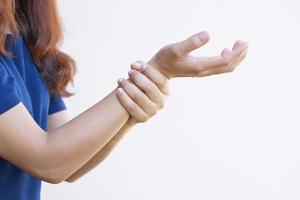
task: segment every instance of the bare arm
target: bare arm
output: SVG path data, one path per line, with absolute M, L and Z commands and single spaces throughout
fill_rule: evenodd
M 47 134 L 36 124 L 22 103 L 19 104 L 0 116 L 0 156 L 22 169 L 43 180 L 52 183 L 58 183 L 66 179 L 80 168 L 99 152 L 107 143 L 121 128 L 127 121 L 129 117 L 128 111 L 132 111 L 131 115 L 134 114 L 133 104 L 129 104 L 123 99 L 116 95 L 116 89 L 101 101 L 65 124 Z M 208 41 L 203 39 L 200 34 L 173 45 L 169 45 L 159 51 L 150 61 L 156 68 L 170 78 L 182 76 L 204 76 L 232 71 L 246 56 L 247 47 L 244 43 L 238 42 L 234 45 L 232 51 L 225 49 L 220 56 L 205 58 L 187 56 L 188 52 L 200 47 Z M 128 82 L 122 86 L 125 91 L 128 86 Z M 141 101 L 140 97 L 135 99 L 133 94 L 134 101 Z M 129 97 L 124 94 L 120 97 Z M 143 118 L 148 119 L 145 113 Z M 150 84 L 153 90 L 154 86 Z
M 244 55 L 237 57 L 232 57 L 228 49 L 226 49 L 222 52 L 222 56 L 217 56 L 213 58 L 207 58 L 206 61 L 206 65 L 203 65 L 205 58 L 200 58 L 204 61 L 198 63 L 193 61 L 197 59 L 189 55 L 190 60 L 180 59 L 177 57 L 170 56 L 168 52 L 169 52 L 173 55 L 174 50 L 181 50 L 186 52 L 182 53 L 178 53 L 175 55 L 186 55 L 190 51 L 200 46 L 206 42 L 199 43 L 195 46 L 195 41 L 199 42 L 192 37 L 188 39 L 173 45 L 169 45 L 161 50 L 155 58 L 159 57 L 160 58 L 164 55 L 164 57 L 174 57 L 171 60 L 175 61 L 171 67 L 171 70 L 176 71 L 178 64 L 182 66 L 179 69 L 181 68 L 185 70 L 192 67 L 196 70 L 191 73 L 191 71 L 186 71 L 183 73 L 192 76 L 207 76 L 213 74 L 224 73 L 233 70 L 244 57 Z M 123 136 L 130 128 L 132 125 L 126 123 L 121 129 L 119 133 L 115 135 L 115 137 L 103 147 L 103 151 L 101 150 L 87 163 L 81 168 L 69 177 L 66 181 L 72 182 L 76 180 L 95 167 L 106 158 Z M 134 69 L 142 72 L 156 84 L 164 93 L 169 94 L 168 90 L 166 78 L 160 71 L 165 71 L 161 69 L 157 71 L 150 67 L 146 70 L 141 70 L 141 67 L 137 67 L 136 65 L 132 65 L 132 69 Z M 229 64 L 231 59 L 235 61 L 233 63 L 226 66 L 222 66 L 222 63 L 228 62 Z M 149 63 L 154 64 L 155 67 L 157 67 L 157 63 L 152 59 Z M 237 50 L 237 42 L 232 50 Z M 129 106 L 121 102 L 125 108 Z M 170 72 L 163 73 L 166 74 L 170 77 Z M 162 66 L 168 66 L 165 62 Z M 217 63 L 221 63 L 221 65 L 215 64 Z M 131 113 L 132 117 L 135 113 Z M 141 61 L 140 64 L 144 64 Z M 228 58 L 229 54 L 231 57 Z M 205 37 L 207 40 L 207 35 Z M 211 62 L 207 62 L 208 60 Z M 127 109 L 129 112 L 131 111 Z
M 125 124 L 119 131 L 103 148 L 91 159 L 82 167 L 65 180 L 67 182 L 73 182 L 80 178 L 81 177 L 86 174 L 100 164 L 103 160 L 107 158 L 108 156 L 121 140 L 124 136 L 136 123 L 134 120 L 129 119 Z
M 69 182 L 73 182 L 87 173 L 93 169 L 107 157 L 117 145 L 121 140 L 126 133 L 137 123 L 133 118 L 129 118 L 128 120 L 113 138 L 93 157 L 85 164 L 78 170 L 65 180 L 65 181 Z M 59 112 L 49 115 L 48 119 L 49 125 L 47 130 L 52 131 L 57 128 L 69 121 L 69 116 L 66 110 Z
M 52 131 L 46 134 L 34 121 L 22 103 L 20 103 L 8 111 L 0 115 L 0 156 L 22 169 L 39 178 L 50 183 L 58 183 L 63 181 L 81 167 L 90 159 L 116 134 L 129 118 L 128 112 L 123 107 L 120 103 L 114 90 L 102 100 L 67 123 Z
M 128 122 L 128 116 L 127 111 L 123 109 L 122 105 L 128 108 L 131 113 L 142 120 L 149 117 L 149 113 L 140 111 L 136 109 L 137 104 L 144 104 L 142 108 L 150 112 L 156 111 L 161 106 L 162 95 L 157 86 L 140 73 L 134 72 L 131 76 L 136 85 L 143 89 L 142 95 L 137 95 L 136 91 L 137 87 L 131 82 L 127 80 L 122 83 L 126 90 L 132 92 L 131 96 L 136 102 L 129 102 L 130 96 L 124 93 L 116 99 L 115 90 L 105 98 L 94 106 L 70 121 L 66 123 L 62 122 L 69 120 L 65 111 L 58 113 L 49 116 L 49 133 L 45 134 L 35 123 L 22 104 L 19 105 L 0 116 L 0 126 L 2 127 L 0 135 L 3 149 L 0 150 L 4 158 L 8 160 L 12 163 L 39 178 L 50 183 L 58 183 L 70 177 L 70 180 L 75 180 L 89 171 L 101 162 L 112 150 L 133 124 L 133 120 Z M 162 77 L 156 76 L 158 71 L 148 70 L 148 73 L 161 81 Z M 120 134 L 114 138 L 108 132 L 112 130 L 114 134 L 120 130 Z M 120 123 L 116 126 L 110 122 L 115 121 L 119 122 L 123 120 L 123 124 Z M 124 120 L 118 116 L 118 114 L 126 118 Z M 153 98 L 153 100 L 148 99 L 147 95 Z M 109 135 L 98 136 L 100 133 Z M 160 82 L 159 86 L 166 86 Z M 25 137 L 18 137 L 18 133 Z M 86 156 L 88 151 L 95 151 L 90 153 Z M 90 147 L 97 146 L 96 150 Z M 84 159 L 78 160 L 81 155 Z M 23 143 L 27 138 L 28 142 Z M 121 106 L 121 111 L 117 110 Z M 23 124 L 19 123 L 23 119 Z M 15 148 L 15 152 L 10 150 Z M 106 148 L 102 148 L 107 144 Z M 20 147 L 16 148 L 17 144 Z M 14 126 L 16 124 L 21 126 Z M 122 104 L 119 103 L 119 99 Z
M 67 110 L 63 110 L 49 115 L 48 116 L 48 132 L 51 132 L 58 128 L 72 119 L 70 117 Z
M 94 168 L 104 160 L 112 151 L 120 141 L 127 132 L 137 123 L 144 122 L 145 117 L 144 116 L 148 113 L 148 118 L 154 115 L 158 111 L 156 110 L 162 109 L 166 95 L 170 94 L 169 93 L 169 87 L 167 77 L 154 68 L 148 65 L 147 69 L 142 70 L 143 74 L 136 71 L 130 75 L 131 83 L 129 80 L 123 81 L 120 85 L 126 92 L 129 98 L 121 98 L 119 97 L 122 104 L 128 111 L 130 113 L 131 117 L 119 131 L 98 153 L 82 167 L 69 177 L 65 180 L 68 182 L 73 182 L 84 175 L 88 172 Z M 138 63 L 140 66 L 144 66 L 147 64 L 140 61 L 131 65 L 133 69 Z M 136 109 L 127 109 L 130 102 L 130 100 L 132 104 L 137 104 Z M 151 104 L 156 105 L 155 107 L 151 107 Z M 144 110 L 149 112 L 145 114 Z M 146 100 L 142 98 L 146 96 Z M 150 88 L 147 91 L 146 87 Z

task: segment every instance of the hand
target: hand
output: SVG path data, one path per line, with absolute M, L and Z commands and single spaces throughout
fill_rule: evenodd
M 180 42 L 168 45 L 159 50 L 159 51 L 148 63 L 155 67 L 165 75 L 168 79 L 176 77 L 197 77 L 208 76 L 214 74 L 218 74 L 228 72 L 232 72 L 242 60 L 246 57 L 248 45 L 247 43 L 240 41 L 236 41 L 231 51 L 227 48 L 222 51 L 221 55 L 210 57 L 196 57 L 189 54 L 193 50 L 197 49 L 205 44 L 209 41 L 209 36 L 207 32 L 200 32 Z
M 130 115 L 130 120 L 135 120 L 136 123 L 146 122 L 150 118 L 155 115 L 158 111 L 164 107 L 166 96 L 168 96 L 170 92 L 169 91 L 168 79 L 159 71 L 155 68 L 141 61 L 132 64 L 131 69 L 128 74 L 130 79 L 119 79 L 118 83 L 119 87 L 117 90 L 117 94 L 120 102 Z

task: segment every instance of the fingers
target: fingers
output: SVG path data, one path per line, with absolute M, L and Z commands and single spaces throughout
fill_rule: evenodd
M 232 49 L 233 50 L 225 49 L 222 51 L 221 55 L 217 56 L 209 57 L 197 57 L 191 56 L 184 62 L 186 63 L 182 63 L 194 76 L 203 75 L 203 71 L 211 70 L 215 68 L 226 67 L 230 66 L 231 63 L 238 58 L 246 51 L 248 47 L 247 43 L 241 41 L 237 41 L 234 45 Z
M 220 56 L 217 56 L 205 58 L 199 58 L 198 61 L 199 64 L 205 66 L 205 68 L 221 67 L 222 66 L 228 65 L 233 60 L 238 57 L 246 50 L 248 46 L 247 43 L 244 43 L 240 41 L 236 41 L 234 45 L 232 49 L 233 50 L 225 49 L 224 49 Z M 200 64 L 201 63 L 203 64 Z
M 145 76 L 145 75 L 138 71 L 134 70 L 130 70 L 128 75 L 134 84 L 135 85 L 145 93 L 149 99 L 150 99 L 161 109 L 164 105 L 165 96 L 156 85 L 155 83 L 154 83 Z
M 225 66 L 223 66 L 219 67 L 204 71 L 203 72 L 199 74 L 199 77 L 207 76 L 212 75 L 220 74 L 234 71 L 237 66 L 243 61 L 247 54 L 247 50 L 244 50 L 241 55 L 232 61 L 229 65 Z M 222 52 L 222 54 L 226 54 L 228 53 L 228 49 L 224 49 Z
M 221 54 L 223 57 L 231 51 L 227 48 L 225 48 L 222 52 Z
M 132 64 L 131 66 L 131 70 L 132 69 L 139 71 L 145 75 L 148 78 L 157 86 L 164 95 L 169 95 L 170 93 L 170 89 L 169 82 L 168 78 L 164 75 L 157 69 L 146 63 L 142 61 L 137 61 L 137 62 Z
M 122 106 L 126 109 L 130 116 L 136 120 L 138 122 L 144 122 L 148 120 L 149 118 L 149 116 L 133 101 L 124 90 L 123 88 L 117 88 L 117 96 Z
M 141 61 L 139 61 L 131 65 L 132 70 L 130 70 L 128 74 L 130 78 L 126 80 L 124 79 L 119 79 L 118 84 L 120 88 L 116 90 L 122 106 L 128 111 L 132 118 L 139 122 L 144 122 L 154 115 L 164 106 L 165 96 L 161 91 L 165 91 L 168 95 L 168 79 L 163 75 L 159 71 L 153 67 Z
M 170 45 L 171 51 L 174 55 L 174 56 L 178 58 L 182 57 L 186 55 L 190 52 L 202 46 L 208 42 L 209 40 L 209 34 L 205 31 L 198 33 L 180 42 Z
M 153 115 L 155 115 L 157 110 L 157 106 L 147 97 L 145 93 L 138 88 L 135 84 L 133 84 L 131 80 L 119 79 L 118 83 L 121 88 L 123 88 L 126 93 L 142 110 L 146 113 L 152 116 Z

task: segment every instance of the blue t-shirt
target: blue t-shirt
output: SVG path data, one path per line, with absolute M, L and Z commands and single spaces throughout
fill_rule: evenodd
M 46 85 L 42 79 L 36 65 L 33 62 L 29 49 L 21 36 L 16 37 L 15 43 L 11 43 L 13 36 L 12 34 L 7 34 L 6 41 L 6 48 L 11 50 L 13 57 L 7 57 L 1 54 L 0 55 L 0 115 L 6 111 L 7 111 L 21 102 L 23 103 L 35 121 L 41 128 L 47 132 L 48 128 L 48 115 L 66 109 L 65 104 L 61 96 L 50 96 Z M 0 157 L 0 200 L 39 200 L 40 198 L 41 180 L 33 176 Z

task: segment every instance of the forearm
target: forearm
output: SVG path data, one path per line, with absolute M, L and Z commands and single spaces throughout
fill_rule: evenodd
M 103 160 L 104 160 L 117 144 L 126 132 L 130 129 L 130 125 L 122 127 L 127 121 L 129 117 L 128 113 L 120 103 L 117 96 L 114 92 L 99 103 L 94 106 L 96 110 L 94 114 L 88 111 L 82 114 L 82 116 L 75 118 L 63 126 L 54 131 L 59 133 L 57 135 L 63 134 L 68 134 L 66 130 L 70 125 L 77 132 L 85 126 L 85 121 L 91 125 L 87 127 L 87 129 L 84 137 L 79 133 L 72 133 L 72 139 L 75 141 L 68 141 L 69 145 L 67 145 L 79 150 L 74 150 L 71 152 L 63 148 L 60 151 L 63 157 L 67 157 L 64 160 L 66 164 L 62 165 L 61 169 L 56 167 L 54 171 L 50 172 L 54 178 L 56 176 L 60 177 L 62 173 L 65 181 L 69 176 L 69 181 L 74 180 L 78 178 L 92 169 L 96 166 Z M 118 117 L 117 113 L 120 109 L 124 114 L 126 119 L 123 118 L 122 123 L 115 125 L 119 119 L 113 117 Z M 116 111 L 104 109 L 108 106 L 115 107 L 111 105 L 105 105 L 115 102 L 116 104 Z M 93 134 L 94 131 L 101 129 L 102 126 L 102 134 Z M 84 139 L 87 139 L 87 148 L 83 147 Z M 79 145 L 76 139 L 77 134 L 79 138 L 82 142 Z M 52 137 L 53 144 L 57 144 L 55 137 Z M 90 117 L 85 117 L 85 113 L 89 113 Z M 113 136 L 119 131 L 118 135 L 114 139 Z M 95 138 L 88 137 L 90 133 Z M 75 155 L 78 159 L 72 159 Z M 48 145 L 50 150 L 53 146 Z M 50 136 L 56 134 L 54 133 L 50 134 Z M 67 135 L 63 137 L 67 139 Z M 61 137 L 57 137 L 58 141 Z M 94 146 L 98 147 L 95 150 Z M 105 99 L 111 99 L 106 101 Z M 66 178 L 65 175 L 69 175 Z M 80 154 L 81 160 L 79 157 Z
M 58 180 L 64 180 L 76 171 L 92 158 L 120 129 L 126 122 L 128 120 L 129 116 L 127 112 L 119 102 L 119 101 L 114 90 L 102 100 L 70 121 L 51 132 L 47 133 L 47 158 L 50 161 L 47 166 L 48 170 L 48 176 Z
M 83 166 L 69 177 L 65 180 L 68 182 L 73 182 L 87 173 L 93 169 L 97 166 L 108 156 L 121 140 L 128 131 L 136 124 L 134 120 L 130 118 L 118 132 L 100 151 Z
M 136 117 L 131 116 L 131 117 L 119 131 L 103 148 L 99 150 L 99 152 L 78 170 L 65 180 L 68 182 L 73 182 L 94 168 L 106 158 L 112 151 L 120 141 L 122 139 L 126 132 L 128 132 L 133 125 L 137 123 L 137 119 L 134 118 Z M 160 77 L 162 77 L 161 72 L 152 70 L 152 72 L 152 74 L 150 70 L 145 73 L 155 81 L 160 80 L 157 82 L 161 81 Z M 156 64 L 153 61 L 152 64 Z M 153 72 L 155 72 L 157 73 L 153 73 Z

